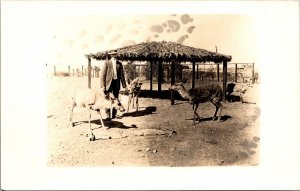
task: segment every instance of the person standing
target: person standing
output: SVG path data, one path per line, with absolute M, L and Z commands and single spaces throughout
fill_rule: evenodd
M 121 85 L 122 83 L 122 87 L 127 89 L 127 86 L 125 81 L 124 70 L 121 62 L 116 59 L 117 52 L 107 53 L 107 58 L 106 60 L 102 66 L 100 72 L 100 87 L 101 91 L 103 91 L 105 95 L 110 92 L 114 95 L 114 97 L 118 98 L 120 89 L 121 89 Z M 112 118 L 116 117 L 117 110 L 113 107 Z M 108 116 L 109 119 L 110 117 L 110 109 L 106 109 L 106 113 Z

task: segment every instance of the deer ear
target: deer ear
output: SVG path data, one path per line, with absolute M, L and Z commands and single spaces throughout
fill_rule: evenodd
M 187 81 L 187 79 L 183 79 L 182 78 L 181 83 L 186 83 Z

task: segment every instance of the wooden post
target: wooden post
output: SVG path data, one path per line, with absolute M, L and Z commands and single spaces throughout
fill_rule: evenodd
M 83 76 L 83 65 L 82 67 L 82 71 L 81 76 Z
M 86 67 L 85 69 L 85 77 L 86 75 Z
M 195 88 L 195 61 L 193 61 L 192 70 L 192 88 Z
M 223 100 L 225 103 L 226 99 L 226 93 L 227 79 L 227 61 L 223 61 Z
M 134 78 L 136 78 L 136 66 L 134 62 Z
M 254 63 L 252 63 L 252 84 L 256 83 L 255 82 L 255 78 L 254 80 L 255 75 L 254 70 Z
M 70 77 L 70 65 L 68 65 L 68 73 Z
M 141 65 L 139 65 L 139 78 L 141 75 Z
M 150 91 L 152 95 L 153 87 L 153 61 L 151 61 L 150 64 Z
M 235 81 L 237 84 L 237 64 L 235 64 Z
M 175 82 L 175 61 L 172 61 L 171 64 L 171 84 L 172 86 Z M 171 105 L 174 105 L 174 92 L 175 91 L 171 90 Z
M 218 83 L 220 80 L 219 75 L 220 77 L 219 72 L 219 64 L 217 64 L 217 79 Z
M 170 77 L 170 68 L 168 64 L 167 69 L 167 80 L 169 83 Z
M 197 63 L 196 71 L 197 70 L 196 74 L 196 78 L 198 81 L 199 77 L 198 65 Z
M 54 64 L 54 76 L 56 76 L 56 66 Z
M 88 88 L 91 88 L 91 58 L 88 58 Z
M 159 61 L 158 66 L 158 94 L 160 97 L 161 90 L 162 76 L 162 63 L 163 62 Z

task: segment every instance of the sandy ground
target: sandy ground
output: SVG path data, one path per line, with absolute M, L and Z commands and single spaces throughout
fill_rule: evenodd
M 69 127 L 69 116 L 70 94 L 73 88 L 87 87 L 87 78 L 49 77 L 48 84 L 48 156 L 47 161 L 49 166 L 167 166 L 176 167 L 180 166 L 253 165 L 259 164 L 259 119 L 260 113 L 259 104 L 244 104 L 240 102 L 225 102 L 220 122 L 210 121 L 215 109 L 211 103 L 204 103 L 199 106 L 198 112 L 203 118 L 202 122 L 197 124 L 194 130 L 192 120 L 193 114 L 191 105 L 185 101 L 176 101 L 172 107 L 169 100 L 165 99 L 139 98 L 139 112 L 135 113 L 133 109 L 126 113 L 120 118 L 110 121 L 104 120 L 105 124 L 111 127 L 108 131 L 100 127 L 99 117 L 96 113 L 92 113 L 92 127 L 96 136 L 96 141 L 89 141 L 88 113 L 82 108 L 75 108 L 73 118 L 76 123 L 73 128 Z M 92 79 L 92 88 L 99 87 L 99 79 Z M 164 84 L 163 89 L 169 88 L 169 84 Z M 254 85 L 255 90 L 258 94 L 258 85 Z M 142 88 L 148 88 L 148 84 L 143 84 Z

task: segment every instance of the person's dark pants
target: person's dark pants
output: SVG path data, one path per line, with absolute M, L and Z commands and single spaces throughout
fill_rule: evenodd
M 119 89 L 117 84 L 117 80 L 115 80 L 113 79 L 111 83 L 110 87 L 107 91 L 112 93 L 116 99 L 117 98 L 118 98 L 119 93 Z M 115 118 L 117 113 L 117 109 L 113 108 L 112 117 L 113 118 Z M 110 117 L 110 109 L 106 109 L 105 112 L 106 110 L 107 117 L 111 118 Z

